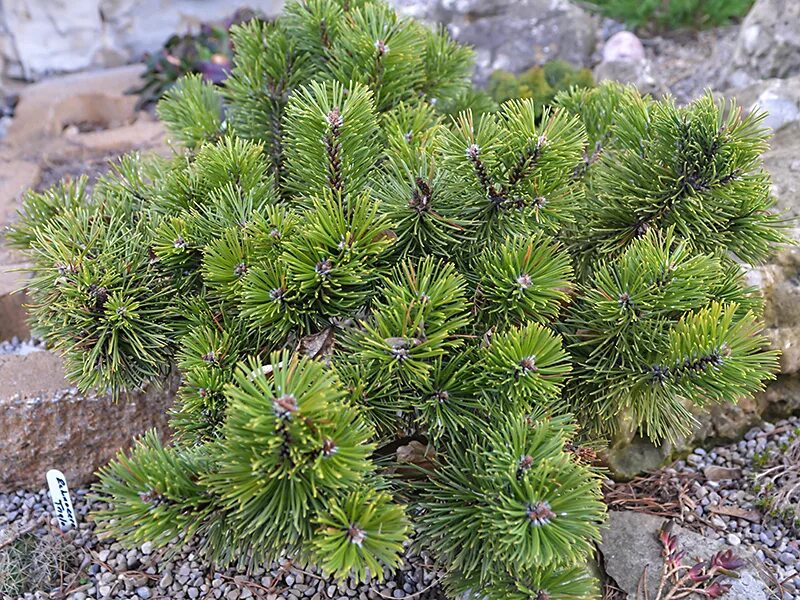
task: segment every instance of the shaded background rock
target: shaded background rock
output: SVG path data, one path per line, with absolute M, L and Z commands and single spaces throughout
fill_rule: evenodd
M 474 46 L 476 50 L 476 82 L 484 84 L 493 70 L 500 69 L 518 73 L 531 66 L 556 59 L 562 59 L 579 66 L 589 66 L 596 43 L 597 19 L 575 4 L 561 0 L 394 0 L 392 2 L 401 13 L 428 21 L 443 23 L 457 41 Z
M 796 123 L 800 122 L 800 74 L 785 79 L 773 78 L 760 81 L 743 87 L 730 89 L 717 95 L 721 97 L 735 98 L 738 104 L 749 111 L 758 109 L 766 113 L 764 124 L 775 133 Z M 782 139 L 772 139 L 772 148 L 782 145 Z
M 785 387 L 781 377 L 774 383 L 763 393 L 753 398 L 741 398 L 737 404 L 724 404 L 698 409 L 687 403 L 687 408 L 694 413 L 696 423 L 691 435 L 678 437 L 674 440 L 663 440 L 659 445 L 637 435 L 620 436 L 608 449 L 601 452 L 600 457 L 612 478 L 618 481 L 627 481 L 642 473 L 654 471 L 670 463 L 678 457 L 684 456 L 696 447 L 710 447 L 716 444 L 739 440 L 747 431 L 761 422 L 765 418 L 781 418 L 795 413 L 800 406 L 800 386 Z
M 652 63 L 646 56 L 645 50 L 641 40 L 634 33 L 627 31 L 618 31 L 603 43 L 601 54 L 601 62 L 595 66 L 593 74 L 595 79 L 598 83 L 608 80 L 634 84 L 642 93 L 649 94 L 655 97 L 661 97 L 667 92 L 667 88 L 655 71 Z
M 643 61 L 646 57 L 644 47 L 640 39 L 633 33 L 629 31 L 619 31 L 611 36 L 604 44 L 602 50 L 602 62 L 608 62 L 619 61 L 634 62 Z
M 727 78 L 732 86 L 741 86 L 756 80 L 772 78 L 783 78 L 800 73 L 800 3 L 795 0 L 757 0 L 753 7 L 741 25 L 732 61 L 727 71 Z
M 142 64 L 52 78 L 26 87 L 21 90 L 13 121 L 9 127 L 5 143 L 10 146 L 22 146 L 43 138 L 60 136 L 70 125 L 85 131 L 107 130 L 133 123 L 140 116 L 135 109 L 137 97 L 124 92 L 139 83 L 139 79 L 144 70 Z
M 651 95 L 657 98 L 661 97 L 667 92 L 667 88 L 654 72 L 651 62 L 645 58 L 640 60 L 620 60 L 604 61 L 597 65 L 593 72 L 595 80 L 599 83 L 606 80 L 617 81 L 628 84 L 634 84 L 642 93 Z

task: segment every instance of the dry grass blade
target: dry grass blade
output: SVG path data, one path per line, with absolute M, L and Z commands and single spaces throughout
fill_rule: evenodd
M 776 453 L 767 468 L 756 475 L 755 480 L 763 496 L 763 502 L 771 515 L 784 519 L 789 525 L 796 526 L 800 520 L 800 513 L 797 508 L 800 503 L 800 437 L 796 437 L 782 453 Z

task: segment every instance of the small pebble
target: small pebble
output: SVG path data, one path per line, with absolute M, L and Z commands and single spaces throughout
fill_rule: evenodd
M 149 588 L 145 587 L 140 587 L 136 589 L 136 595 L 143 600 L 148 600 L 151 596 L 151 592 Z

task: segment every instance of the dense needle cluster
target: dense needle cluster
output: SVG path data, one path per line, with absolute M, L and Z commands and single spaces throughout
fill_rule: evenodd
M 694 411 L 756 392 L 776 368 L 776 358 L 759 332 L 760 297 L 744 283 L 740 261 L 759 262 L 783 239 L 760 160 L 766 138 L 758 119 L 705 97 L 684 108 L 640 96 L 635 90 L 612 84 L 560 94 L 556 108 L 544 112 L 531 101 L 511 101 L 481 115 L 469 109 L 471 53 L 440 32 L 400 17 L 378 0 L 293 0 L 274 23 L 251 22 L 233 30 L 237 65 L 221 89 L 190 77 L 172 89 L 158 111 L 181 148 L 172 158 L 126 156 L 88 194 L 84 179 L 29 196 L 10 240 L 28 253 L 36 272 L 30 283 L 32 324 L 64 357 L 69 378 L 83 389 L 102 388 L 117 394 L 157 383 L 175 369 L 182 380 L 172 418 L 175 438 L 167 448 L 149 434 L 101 471 L 96 491 L 110 506 L 97 516 L 101 527 L 130 544 L 198 537 L 212 560 L 246 566 L 286 553 L 339 577 L 384 577 L 411 539 L 430 550 L 447 573 L 446 588 L 453 594 L 470 590 L 492 599 L 593 598 L 597 589 L 586 568 L 604 516 L 598 473 L 581 447 L 636 433 L 657 440 L 682 434 L 692 427 Z

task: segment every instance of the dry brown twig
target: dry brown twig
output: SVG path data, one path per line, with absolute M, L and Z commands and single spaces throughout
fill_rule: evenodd
M 604 499 L 610 510 L 629 510 L 669 518 L 675 518 L 685 521 L 686 514 L 694 511 L 695 503 L 690 494 L 691 483 L 700 477 L 695 474 L 659 471 L 635 478 L 629 482 L 619 483 L 608 480 L 603 484 Z

